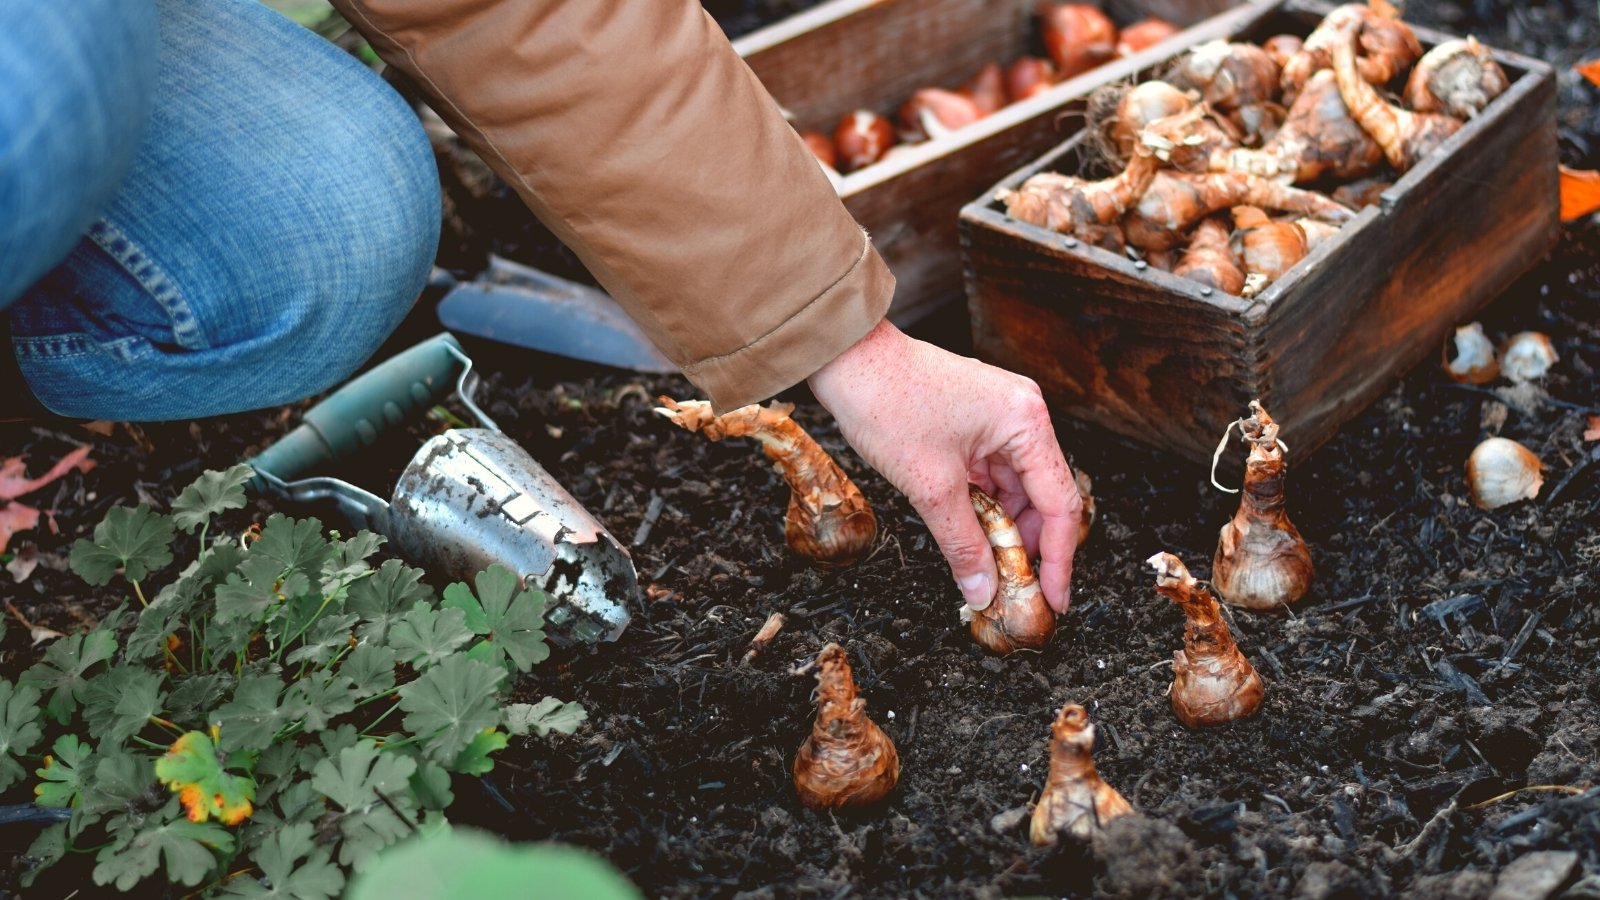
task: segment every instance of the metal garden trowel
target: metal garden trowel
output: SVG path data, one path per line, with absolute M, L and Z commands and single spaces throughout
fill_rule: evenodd
M 606 292 L 492 255 L 487 269 L 477 281 L 456 283 L 438 305 L 438 315 L 444 326 L 456 332 L 598 364 L 648 373 L 677 373 L 679 368 L 664 356 Z
M 471 362 L 452 335 L 443 332 L 378 365 L 329 396 L 305 414 L 303 423 L 248 462 L 258 474 L 251 487 L 295 501 L 332 501 L 357 525 L 386 535 L 408 561 L 453 579 L 466 580 L 496 562 L 521 575 L 523 587 L 543 589 L 554 601 L 545 618 L 547 632 L 559 642 L 616 640 L 630 621 L 629 604 L 637 601 L 638 579 L 628 551 L 542 467 L 476 406 L 473 397 L 478 381 Z M 452 388 L 482 427 L 451 429 L 424 442 L 400 477 L 388 502 L 344 480 L 307 474 L 375 443 L 381 431 L 437 404 Z

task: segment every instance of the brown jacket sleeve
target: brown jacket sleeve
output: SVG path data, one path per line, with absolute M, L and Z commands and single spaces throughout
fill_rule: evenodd
M 438 112 L 584 262 L 599 281 L 720 410 L 757 402 L 807 377 L 870 330 L 888 310 L 894 279 L 776 105 L 696 0 L 332 0 L 386 61 L 414 77 Z

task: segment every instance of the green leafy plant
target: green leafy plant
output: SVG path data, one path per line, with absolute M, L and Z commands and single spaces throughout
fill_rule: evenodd
M 340 893 L 348 870 L 359 871 L 389 844 L 442 824 L 454 775 L 482 776 L 513 734 L 573 733 L 585 719 L 583 708 L 548 697 L 532 705 L 505 702 L 510 682 L 549 655 L 542 630 L 546 596 L 522 590 L 515 574 L 498 566 L 477 575 L 474 587 L 451 584 L 441 605 L 418 571 L 393 560 L 370 563 L 384 538 L 365 531 L 346 539 L 316 521 L 273 514 L 259 530 L 207 540 L 218 513 L 244 507 L 248 466 L 205 474 L 180 494 L 170 516 L 120 506 L 70 552 L 71 567 L 93 586 L 126 580 L 141 607 L 114 612 L 89 633 L 60 639 L 14 684 L 0 678 L 0 791 L 35 773 L 38 805 L 70 809 L 70 818 L 44 830 L 28 852 L 35 864 L 23 883 L 70 852 L 94 853 L 94 883 L 129 890 L 155 875 L 211 895 L 327 898 Z M 199 555 L 149 599 L 145 585 L 173 563 L 175 542 L 197 533 Z
M 390 900 L 397 897 L 457 897 L 466 898 L 543 897 L 583 898 L 587 900 L 637 900 L 641 895 L 622 874 L 601 858 L 579 848 L 557 844 L 510 845 L 493 835 L 472 829 L 452 826 L 411 839 L 384 851 L 370 867 L 352 880 L 345 900 Z

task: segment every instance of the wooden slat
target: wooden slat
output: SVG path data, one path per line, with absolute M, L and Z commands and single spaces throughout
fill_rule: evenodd
M 919 88 L 931 86 L 954 88 L 989 61 L 1008 61 L 1024 54 L 1031 32 L 1032 0 L 836 0 L 814 10 L 816 26 L 802 31 L 790 23 L 780 23 L 783 40 L 759 31 L 734 43 L 765 87 L 794 117 L 798 128 L 830 132 L 839 119 L 858 107 L 891 114 Z

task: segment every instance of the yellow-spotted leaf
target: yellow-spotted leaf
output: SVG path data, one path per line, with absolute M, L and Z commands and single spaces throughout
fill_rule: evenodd
M 228 773 L 224 769 L 223 761 L 210 735 L 199 731 L 191 731 L 179 737 L 155 764 L 156 774 L 168 788 L 178 795 L 190 821 L 200 823 L 214 817 L 224 825 L 236 826 L 251 815 L 255 786 L 249 778 Z

